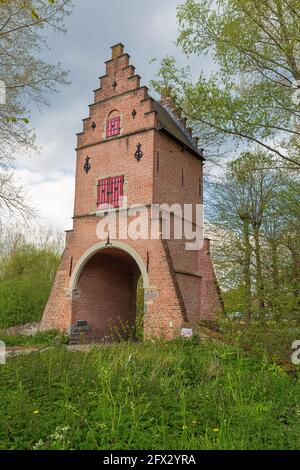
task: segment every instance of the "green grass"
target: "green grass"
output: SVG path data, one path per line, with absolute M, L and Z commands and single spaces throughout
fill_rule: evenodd
M 0 331 L 0 340 L 4 342 L 7 347 L 22 346 L 48 346 L 59 343 L 64 343 L 67 341 L 67 337 L 57 331 L 53 330 L 54 331 L 40 331 L 33 335 L 13 334 L 15 335 L 5 333 Z
M 62 347 L 9 359 L 6 365 L 1 365 L 0 386 L 1 393 L 0 410 L 0 449 L 206 449 L 300 449 L 300 383 L 290 378 L 278 367 L 267 362 L 247 357 L 235 348 L 210 342 L 200 343 L 195 339 L 190 341 L 158 342 L 147 342 L 143 344 L 124 343 L 96 348 L 87 353 L 69 351 Z

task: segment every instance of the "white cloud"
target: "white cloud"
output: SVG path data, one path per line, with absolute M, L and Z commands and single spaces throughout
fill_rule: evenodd
M 76 132 L 82 131 L 81 117 L 84 109 L 88 108 L 79 100 L 72 104 L 65 104 L 63 111 L 60 106 L 55 105 L 50 109 L 46 109 L 42 115 L 34 118 L 32 124 L 35 129 L 37 137 L 37 143 L 40 150 L 39 154 L 26 153 L 18 154 L 16 160 L 18 168 L 27 168 L 35 171 L 44 172 L 46 176 L 48 172 L 59 171 L 63 171 L 74 172 L 76 155 L 74 149 L 76 145 Z
M 168 49 L 173 41 L 176 39 L 177 31 L 176 11 L 176 7 L 180 2 L 174 0 L 171 2 L 161 2 L 159 8 L 154 8 L 151 15 L 147 16 L 147 21 L 140 24 L 141 37 L 145 39 L 151 39 L 155 43 L 163 44 L 161 41 L 167 41 L 164 45 L 165 48 Z M 149 44 L 153 46 L 153 42 Z
M 41 225 L 48 226 L 56 230 L 66 230 L 72 228 L 72 221 L 74 198 L 74 176 L 57 171 L 48 174 L 46 180 L 44 174 L 27 169 L 17 169 L 15 172 L 15 178 L 18 183 L 23 185 L 26 189 L 29 201 L 36 209 L 39 215 L 36 222 Z

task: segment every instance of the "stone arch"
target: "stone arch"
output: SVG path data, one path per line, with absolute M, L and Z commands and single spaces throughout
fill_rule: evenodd
M 106 118 L 106 122 L 109 119 L 111 119 L 115 117 L 121 116 L 121 114 L 119 110 L 118 109 L 114 109 L 110 111 L 109 111 Z
M 107 246 L 106 242 L 101 242 L 89 248 L 81 257 L 77 263 L 73 271 L 70 279 L 68 293 L 72 297 L 76 291 L 80 275 L 88 261 L 97 253 L 104 250 L 109 250 L 109 248 L 115 248 L 125 252 L 133 258 L 137 265 L 140 271 L 141 275 L 143 279 L 143 285 L 144 289 L 149 289 L 150 285 L 149 282 L 149 278 L 146 267 L 142 259 L 138 253 L 130 246 L 123 242 L 119 241 L 113 241 L 113 247 Z

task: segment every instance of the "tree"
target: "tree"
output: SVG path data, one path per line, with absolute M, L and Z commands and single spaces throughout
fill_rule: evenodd
M 234 162 L 229 166 L 225 175 L 216 183 L 212 186 L 213 200 L 209 207 L 209 220 L 222 231 L 226 231 L 221 238 L 223 241 L 221 247 L 219 244 L 219 250 L 222 254 L 221 263 L 223 269 L 224 263 L 228 271 L 228 262 L 231 270 L 238 274 L 236 281 L 236 286 L 242 281 L 239 275 L 240 271 L 243 279 L 245 306 L 245 322 L 250 323 L 252 314 L 252 293 L 251 264 L 252 248 L 250 236 L 251 206 L 251 202 L 248 189 L 244 183 L 243 178 L 237 177 L 234 167 Z
M 48 96 L 57 90 L 57 85 L 67 84 L 67 73 L 61 69 L 60 65 L 50 65 L 40 58 L 40 52 L 48 46 L 44 34 L 45 28 L 51 28 L 58 33 L 65 31 L 63 21 L 71 11 L 71 0 L 0 0 L 0 80 L 5 83 L 6 99 L 4 104 L 0 105 L 0 209 L 18 210 L 22 212 L 26 209 L 24 198 L 20 196 L 22 189 L 15 186 L 11 172 L 15 156 L 20 150 L 36 149 L 34 132 L 30 127 L 30 113 L 34 105 L 39 109 L 43 106 L 49 104 Z
M 281 180 L 278 174 L 272 169 L 273 165 L 273 160 L 265 153 L 257 152 L 259 153 L 244 153 L 237 159 L 228 165 L 233 174 L 236 181 L 243 185 L 247 194 L 249 206 L 248 209 L 249 220 L 251 225 L 254 243 L 254 247 L 256 270 L 256 277 L 257 295 L 259 303 L 259 307 L 262 315 L 265 307 L 265 299 L 263 274 L 261 250 L 261 233 L 263 222 L 265 219 L 267 210 L 272 204 L 276 196 L 276 192 L 281 184 Z
M 298 180 L 287 172 L 273 169 L 274 161 L 268 154 L 260 153 L 245 153 L 228 164 L 226 172 L 212 187 L 209 220 L 216 228 L 217 235 L 213 256 L 218 275 L 232 305 L 234 292 L 239 303 L 242 291 L 245 319 L 248 323 L 257 305 L 260 318 L 264 320 L 266 312 L 273 315 L 279 321 L 283 316 L 297 318 L 299 306 L 300 265 L 299 250 L 300 246 L 299 229 L 300 212 L 299 205 L 300 186 Z M 224 284 L 224 279 L 231 280 L 230 284 Z
M 290 256 L 291 264 L 289 268 L 290 275 L 290 279 L 293 285 L 293 290 L 296 297 L 300 300 L 300 185 L 299 178 L 291 177 L 287 179 L 285 186 L 280 194 L 279 193 L 277 208 L 277 213 L 281 213 L 284 220 L 284 225 L 282 229 L 281 243 L 288 251 Z
M 238 143 L 259 144 L 294 168 L 300 168 L 299 152 L 291 155 L 279 142 L 292 140 L 299 143 L 300 92 L 300 0 L 188 0 L 178 8 L 179 35 L 178 42 L 186 55 L 195 54 L 205 54 L 212 57 L 216 70 L 208 78 L 202 73 L 196 83 L 192 82 L 187 71 L 177 68 L 174 58 L 168 56 L 163 62 L 156 81 L 151 82 L 157 91 L 164 87 L 171 87 L 175 98 L 180 102 L 186 115 L 205 146 L 209 146 L 213 142 L 215 146 L 224 145 L 225 138 Z
M 50 292 L 60 260 L 62 247 L 62 236 L 41 228 L 37 231 L 33 230 L 25 235 L 18 231 L 17 227 L 12 226 L 0 233 L 0 328 L 4 327 L 8 327 L 40 320 Z

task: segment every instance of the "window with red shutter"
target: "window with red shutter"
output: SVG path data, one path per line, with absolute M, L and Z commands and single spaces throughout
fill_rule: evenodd
M 123 194 L 124 180 L 124 176 L 120 176 L 116 177 L 111 178 L 111 205 L 115 208 L 122 206 L 123 202 Z
M 98 209 L 102 209 L 109 208 L 109 203 L 110 183 L 110 178 L 106 178 L 98 181 L 98 190 L 97 203 L 97 207 Z
M 106 137 L 108 138 L 120 134 L 121 124 L 121 120 L 120 116 L 118 116 L 107 120 L 106 131 Z
M 120 176 L 103 179 L 98 181 L 98 190 L 97 205 L 97 209 L 100 210 L 111 208 L 117 208 L 123 206 L 124 184 L 124 175 Z

